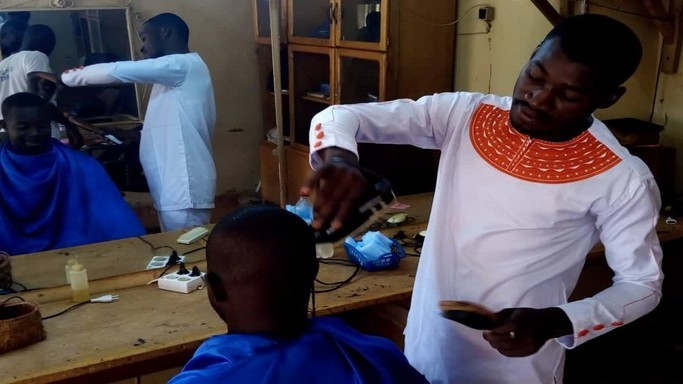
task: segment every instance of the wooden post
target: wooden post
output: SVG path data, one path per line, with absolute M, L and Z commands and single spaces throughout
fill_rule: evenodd
M 683 14 L 683 0 L 670 0 L 668 12 L 670 19 L 673 23 L 673 38 L 670 44 L 664 41 L 662 49 L 661 65 L 660 69 L 662 73 L 673 74 L 677 74 L 681 53 L 681 45 L 683 41 Z M 666 40 L 665 35 L 662 39 Z
M 284 208 L 286 204 L 286 186 L 287 182 L 285 161 L 284 142 L 283 117 L 282 106 L 282 87 L 281 76 L 280 53 L 280 7 L 279 0 L 269 0 L 269 7 L 272 63 L 273 67 L 275 107 L 277 139 L 278 163 L 278 172 L 280 207 Z

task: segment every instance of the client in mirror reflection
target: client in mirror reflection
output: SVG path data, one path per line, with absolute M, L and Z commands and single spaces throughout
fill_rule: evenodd
M 27 93 L 17 93 L 6 98 L 2 104 L 4 120 L 2 124 L 7 131 L 9 138 L 0 148 L 0 189 L 2 193 L 0 204 L 0 250 L 15 255 L 136 236 L 145 234 L 144 228 L 103 168 L 94 158 L 74 150 L 50 137 L 50 121 L 44 100 L 35 94 Z
M 250 205 L 236 209 L 216 225 L 208 240 L 206 253 L 208 293 L 210 304 L 228 326 L 228 334 L 214 336 L 202 344 L 180 374 L 171 380 L 170 384 L 191 383 L 344 383 L 426 383 L 426 379 L 410 366 L 400 349 L 389 340 L 359 333 L 338 319 L 327 317 L 308 319 L 309 298 L 318 270 L 313 231 L 304 221 L 294 214 L 271 205 Z
M 215 121 L 215 105 L 212 84 L 208 68 L 198 54 L 190 52 L 188 46 L 189 30 L 187 24 L 177 15 L 165 13 L 151 18 L 144 23 L 139 34 L 142 44 L 141 51 L 146 59 L 137 61 L 125 61 L 98 64 L 68 71 L 60 75 L 41 74 L 41 76 L 68 86 L 120 83 L 149 83 L 153 84 L 140 141 L 140 159 L 159 218 L 161 230 L 168 231 L 209 223 L 211 210 L 214 206 L 216 174 L 212 153 L 211 142 Z

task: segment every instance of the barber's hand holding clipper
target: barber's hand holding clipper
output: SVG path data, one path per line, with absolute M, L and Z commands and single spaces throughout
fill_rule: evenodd
M 354 153 L 337 147 L 331 147 L 318 151 L 324 164 L 310 178 L 301 191 L 315 193 L 314 210 L 314 219 L 311 226 L 316 230 L 331 228 L 331 231 L 339 230 L 351 212 L 357 205 L 361 196 L 368 184 L 358 165 L 358 159 Z

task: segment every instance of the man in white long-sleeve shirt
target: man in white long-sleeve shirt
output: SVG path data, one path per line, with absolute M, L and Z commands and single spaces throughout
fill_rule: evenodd
M 159 217 L 162 231 L 170 231 L 209 223 L 211 210 L 214 206 L 216 175 L 211 143 L 215 122 L 215 104 L 212 84 L 208 68 L 198 54 L 190 52 L 188 46 L 189 30 L 186 23 L 177 15 L 165 13 L 151 18 L 144 23 L 139 34 L 142 44 L 141 50 L 146 60 L 97 64 L 78 69 L 70 70 L 57 77 L 57 81 L 69 86 L 117 83 L 153 83 L 141 136 L 140 149 L 140 159 Z
M 572 348 L 641 317 L 656 307 L 661 297 L 662 253 L 655 228 L 661 203 L 658 188 L 647 166 L 621 146 L 605 125 L 591 115 L 597 109 L 612 106 L 626 91 L 622 85 L 636 70 L 643 52 L 639 40 L 628 27 L 603 15 L 582 15 L 566 19 L 546 36 L 518 77 L 512 98 L 464 92 L 428 95 L 417 101 L 401 100 L 372 104 L 333 106 L 313 117 L 310 136 L 312 165 L 317 171 L 307 187 L 316 189 L 314 228 L 339 228 L 366 184 L 358 168 L 356 142 L 408 144 L 442 150 L 428 231 L 418 269 L 405 336 L 405 352 L 410 362 L 433 383 L 559 383 L 563 381 L 564 348 Z M 613 285 L 590 298 L 568 303 L 589 251 L 599 240 L 604 244 L 607 261 L 614 273 Z M 478 303 L 498 313 L 498 321 L 492 329 L 483 332 L 441 317 L 438 304 L 442 300 L 460 300 Z

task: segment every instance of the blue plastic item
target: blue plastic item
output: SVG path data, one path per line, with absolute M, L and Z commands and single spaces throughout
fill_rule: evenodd
M 306 195 L 301 195 L 300 198 L 294 206 L 292 211 L 304 220 L 309 224 L 312 222 L 313 216 L 313 205 L 308 196 Z
M 391 251 L 382 255 L 376 260 L 370 260 L 365 257 L 362 252 L 361 252 L 351 244 L 344 242 L 343 245 L 349 259 L 350 260 L 365 270 L 370 272 L 398 267 L 400 260 L 406 256 L 403 248 L 397 240 L 392 239 Z

